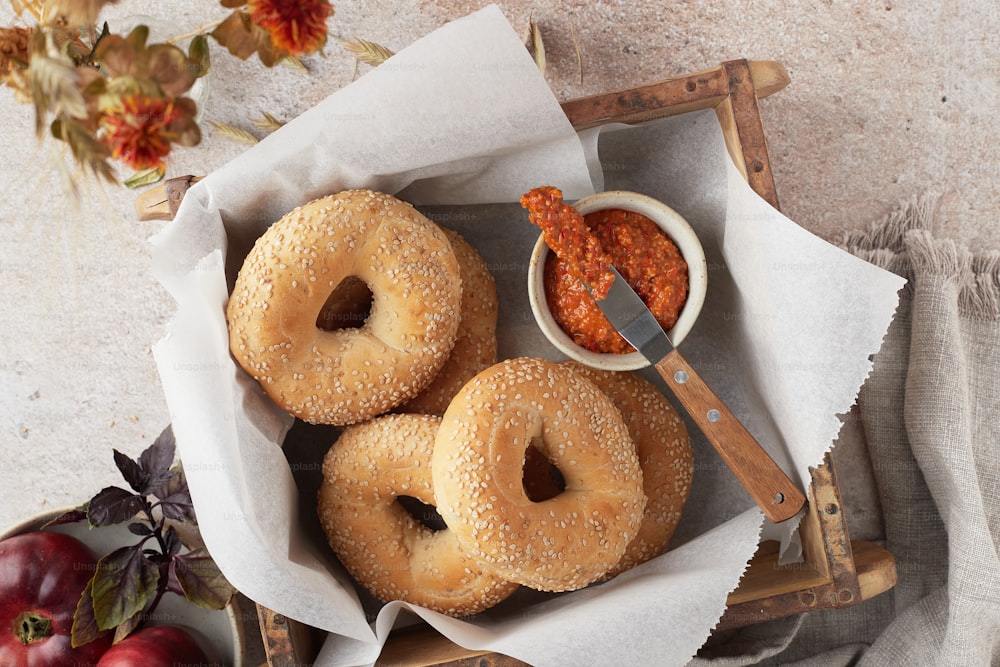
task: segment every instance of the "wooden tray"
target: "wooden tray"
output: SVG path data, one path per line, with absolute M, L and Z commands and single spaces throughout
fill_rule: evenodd
M 890 589 L 896 582 L 895 561 L 889 552 L 870 542 L 850 539 L 832 459 L 827 454 L 822 465 L 812 468 L 807 511 L 799 527 L 805 562 L 779 566 L 776 542 L 763 542 L 737 588 L 727 599 L 727 609 L 716 629 L 729 629 L 815 610 L 850 606 Z M 779 91 L 790 82 L 783 65 L 772 61 L 733 60 L 709 70 L 668 79 L 650 85 L 567 101 L 561 106 L 576 129 L 580 130 L 612 122 L 633 124 L 687 112 L 715 108 L 730 155 L 751 187 L 776 209 L 779 205 L 758 100 Z M 426 625 L 393 633 L 376 664 L 415 667 L 446 665 L 454 667 L 512 667 L 526 664 L 501 654 L 460 648 Z M 296 667 L 313 663 L 322 639 L 321 633 L 258 605 L 259 625 L 269 667 Z M 136 211 L 141 219 L 171 219 L 185 191 L 196 179 L 190 176 L 170 180 L 139 197 Z

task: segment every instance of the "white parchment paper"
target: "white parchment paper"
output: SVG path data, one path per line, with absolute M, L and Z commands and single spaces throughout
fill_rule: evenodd
M 398 602 L 379 606 L 358 591 L 317 534 L 308 491 L 316 482 L 319 460 L 335 436 L 319 431 L 302 438 L 290 417 L 275 407 L 229 357 L 224 309 L 230 286 L 251 243 L 268 225 L 297 204 L 353 186 L 390 191 L 420 206 L 433 220 L 461 231 L 483 255 L 495 276 L 501 298 L 500 357 L 529 354 L 559 359 L 535 326 L 526 303 L 527 256 L 537 234 L 516 202 L 521 193 L 540 184 L 558 185 L 571 200 L 603 187 L 639 190 L 668 202 L 690 221 L 704 243 L 710 267 L 708 300 L 699 322 L 683 344 L 685 354 L 780 463 L 803 484 L 830 444 L 867 373 L 895 307 L 900 278 L 853 258 L 806 232 L 761 201 L 746 185 L 729 162 L 713 113 L 696 113 L 621 131 L 574 133 L 514 31 L 494 5 L 434 32 L 318 105 L 189 190 L 174 222 L 154 239 L 154 272 L 178 301 L 177 313 L 154 351 L 205 542 L 227 576 L 246 595 L 271 609 L 329 632 L 318 665 L 372 664 L 392 626 L 420 617 L 462 646 L 495 650 L 537 665 L 594 664 L 683 665 L 707 638 L 759 541 L 764 518 L 695 428 L 690 426 L 697 461 L 694 488 L 672 551 L 605 584 L 565 595 L 520 594 L 474 619 L 454 619 Z M 600 164 L 598 182 L 591 181 L 591 168 Z

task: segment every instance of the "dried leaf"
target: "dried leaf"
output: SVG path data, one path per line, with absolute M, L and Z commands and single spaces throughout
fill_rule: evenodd
M 256 53 L 265 66 L 271 67 L 280 61 L 286 54 L 275 47 L 268 32 L 250 20 L 250 16 L 244 12 L 235 11 L 212 31 L 211 36 L 221 45 L 227 48 L 232 55 L 244 60 Z
M 532 20 L 529 20 L 529 32 L 531 40 L 531 49 L 536 65 L 541 73 L 544 75 L 546 68 L 546 56 L 544 43 L 539 25 Z
M 172 143 L 182 146 L 194 146 L 201 142 L 201 130 L 196 119 L 198 111 L 197 104 L 194 100 L 188 97 L 177 97 L 173 102 L 175 108 L 181 110 L 181 118 L 169 128 L 172 135 Z
M 22 16 L 24 11 L 36 3 L 27 3 L 20 0 L 9 0 L 9 4 L 16 15 Z
M 573 43 L 577 61 L 579 77 L 579 81 L 582 85 L 584 78 L 584 72 L 582 55 L 577 35 L 573 24 L 571 21 L 569 24 L 570 27 L 571 37 Z
M 165 174 L 165 166 L 160 165 L 138 171 L 123 181 L 123 185 L 130 189 L 134 189 L 155 183 L 161 180 Z
M 150 29 L 148 26 L 141 24 L 133 28 L 130 33 L 126 36 L 125 40 L 132 51 L 137 52 L 144 50 L 148 40 Z
M 69 57 L 35 52 L 32 57 L 29 69 L 29 85 L 36 110 L 37 128 L 40 133 L 44 125 L 45 112 L 50 112 L 57 116 L 65 116 L 71 118 L 80 119 L 88 117 L 88 109 L 86 101 L 78 85 L 77 71 Z
M 285 66 L 302 73 L 308 73 L 308 69 L 300 58 L 290 56 L 285 56 L 279 60 L 278 64 Z
M 219 132 L 221 136 L 237 143 L 248 145 L 254 145 L 260 142 L 254 135 L 247 131 L 229 124 L 212 121 L 207 122 Z
M 192 65 L 196 68 L 195 75 L 198 78 L 205 76 L 210 71 L 210 54 L 208 40 L 205 35 L 196 35 L 189 44 L 188 53 L 188 58 Z
M 117 183 L 117 177 L 113 168 L 108 161 L 110 154 L 106 146 L 96 139 L 92 131 L 82 123 L 68 118 L 56 118 L 50 126 L 52 135 L 56 138 L 67 143 L 76 162 L 80 165 L 89 169 L 92 174 L 102 177 L 109 183 Z
M 148 57 L 148 76 L 159 85 L 162 90 L 169 96 L 179 96 L 191 89 L 198 74 L 198 66 L 191 63 L 185 53 L 177 47 L 164 44 L 154 44 L 147 49 Z
M 230 53 L 238 58 L 246 60 L 257 51 L 258 41 L 251 30 L 252 24 L 247 16 L 240 12 L 234 12 L 223 21 L 212 31 L 211 35 L 218 43 L 226 48 Z
M 96 43 L 89 57 L 93 62 L 97 64 L 111 77 L 118 77 L 133 76 L 138 73 L 135 69 L 138 58 L 134 46 L 119 34 L 107 34 Z M 141 48 L 144 53 L 144 44 Z
M 102 42 L 111 35 L 109 24 L 105 21 L 102 26 L 101 32 L 98 35 L 93 41 L 93 43 L 89 51 L 82 59 L 82 64 L 91 65 L 95 65 L 95 53 L 101 45 Z
M 344 48 L 353 55 L 360 62 L 373 66 L 379 66 L 395 54 L 389 49 L 376 43 L 358 38 L 353 40 L 348 40 L 343 42 Z
M 47 9 L 55 16 L 64 17 L 68 24 L 74 26 L 89 26 L 95 23 L 104 5 L 118 0 L 50 0 L 47 4 Z
M 272 115 L 266 112 L 262 112 L 262 118 L 256 119 L 251 119 L 251 123 L 258 128 L 267 131 L 272 132 L 277 130 L 284 126 L 285 122 L 278 119 Z

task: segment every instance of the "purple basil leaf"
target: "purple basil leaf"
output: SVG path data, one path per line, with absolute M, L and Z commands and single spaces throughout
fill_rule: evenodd
M 71 632 L 71 643 L 74 648 L 81 646 L 92 641 L 98 637 L 101 631 L 98 625 L 94 612 L 92 594 L 93 579 L 91 579 L 84 590 L 77 605 L 73 620 Z
M 147 612 L 144 610 L 138 612 L 128 619 L 124 621 L 115 628 L 115 633 L 113 643 L 117 643 L 123 640 L 140 626 L 147 619 Z M 174 663 L 179 665 L 182 663 Z
M 171 467 L 175 456 L 175 441 L 171 426 L 168 425 L 148 448 L 141 453 L 138 464 L 142 471 L 146 475 L 147 483 L 146 490 L 142 493 L 149 493 L 167 481 L 172 475 Z
M 167 572 L 168 577 L 167 579 L 166 590 L 182 597 L 184 597 L 184 591 L 176 575 L 176 562 L 175 564 L 176 557 L 172 557 Z
M 180 538 L 175 529 L 171 526 L 165 530 L 163 537 L 166 547 L 165 555 L 169 557 L 178 553 L 183 546 Z
M 172 577 L 180 587 L 186 599 L 196 605 L 209 609 L 223 609 L 230 601 L 236 591 L 222 573 L 206 549 L 200 548 L 193 551 L 175 556 L 172 562 Z
M 115 463 L 125 480 L 134 491 L 140 494 L 145 495 L 149 493 L 149 477 L 138 463 L 123 453 L 115 449 L 113 452 Z
M 195 523 L 195 518 L 193 505 L 189 493 L 185 493 L 172 495 L 161 500 L 160 506 L 164 516 L 170 519 L 192 523 Z
M 106 487 L 97 493 L 88 504 L 87 517 L 92 526 L 102 526 L 116 524 L 133 519 L 144 507 L 144 498 L 119 487 Z
M 133 534 L 144 537 L 152 534 L 153 532 L 149 525 L 139 522 L 133 522 L 128 525 L 128 530 Z
M 182 471 L 176 470 L 166 483 L 152 493 L 160 500 L 159 505 L 164 517 L 192 524 L 196 524 L 195 514 L 192 500 L 187 486 L 186 479 Z
M 154 487 L 150 490 L 150 494 L 159 499 L 171 494 L 173 490 L 181 486 L 186 487 L 186 481 L 182 476 L 182 471 L 179 467 L 175 469 L 171 469 L 158 485 Z
M 110 629 L 122 623 L 143 610 L 155 598 L 160 575 L 159 569 L 142 554 L 141 544 L 117 549 L 100 560 L 92 584 L 93 608 L 98 627 L 102 630 Z

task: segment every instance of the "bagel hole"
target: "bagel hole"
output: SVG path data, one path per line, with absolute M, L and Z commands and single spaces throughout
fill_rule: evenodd
M 341 329 L 358 328 L 362 327 L 370 314 L 373 301 L 373 295 L 371 290 L 365 282 L 356 276 L 348 276 L 337 285 L 327 299 L 317 318 L 316 326 L 322 330 L 333 331 Z
M 434 506 L 423 502 L 415 497 L 404 495 L 399 495 L 396 500 L 409 515 L 425 527 L 433 531 L 445 530 L 447 526 L 443 519 Z
M 523 469 L 523 477 L 522 482 L 526 496 L 533 502 L 542 502 L 558 495 L 566 488 L 565 480 L 559 469 L 541 452 L 537 438 L 526 448 Z

